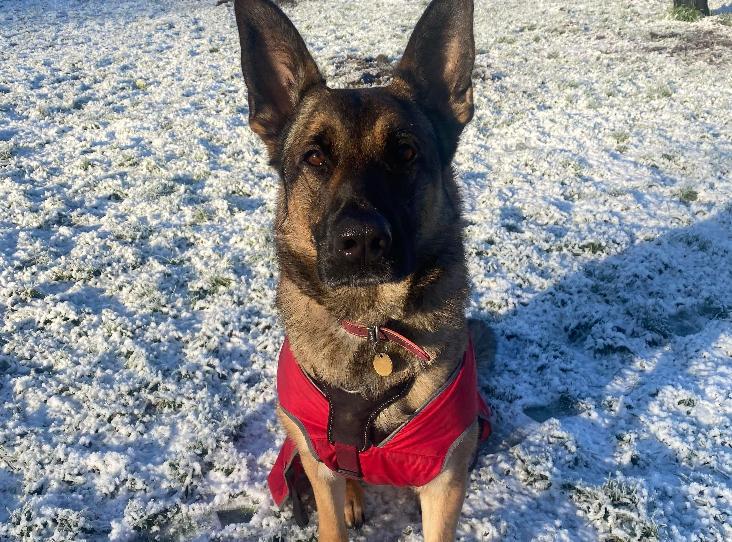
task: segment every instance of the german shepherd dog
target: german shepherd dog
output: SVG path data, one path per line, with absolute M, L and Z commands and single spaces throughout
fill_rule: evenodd
M 298 31 L 280 9 L 268 0 L 235 0 L 235 12 L 241 47 L 241 62 L 248 93 L 250 127 L 265 143 L 271 163 L 281 177 L 275 224 L 276 251 L 280 275 L 276 299 L 291 349 L 303 372 L 333 388 L 354 391 L 367 398 L 377 398 L 410 379 L 413 383 L 406 394 L 382 411 L 372 424 L 377 434 L 389 435 L 442 387 L 459 364 L 467 345 L 466 302 L 469 290 L 462 235 L 461 202 L 451 163 L 461 132 L 473 115 L 472 71 L 474 62 L 473 0 L 433 0 L 417 24 L 388 86 L 371 88 L 329 89 Z M 314 457 L 299 426 L 278 408 L 279 419 L 300 453 L 302 464 L 313 490 L 319 521 L 319 541 L 347 540 L 347 527 L 360 526 L 364 519 L 363 490 L 357 482 L 334 473 Z M 421 504 L 425 541 L 453 541 L 465 493 L 468 470 L 478 443 L 478 422 L 465 432 L 439 475 L 416 490 Z M 344 319 L 365 326 L 389 326 L 422 347 L 431 357 L 427 364 L 392 342 L 384 346 L 395 367 L 386 377 L 375 372 L 368 343 L 342 330 Z

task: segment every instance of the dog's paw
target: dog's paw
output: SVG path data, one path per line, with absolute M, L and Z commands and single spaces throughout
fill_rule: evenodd
M 344 510 L 345 522 L 349 528 L 359 528 L 365 523 L 364 506 L 364 493 L 360 484 L 354 480 L 347 480 L 346 487 L 346 494 Z

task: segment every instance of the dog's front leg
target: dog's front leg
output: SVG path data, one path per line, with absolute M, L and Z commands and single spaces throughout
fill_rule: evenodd
M 465 436 L 453 452 L 443 470 L 437 477 L 427 484 L 417 489 L 419 495 L 422 512 L 423 533 L 425 542 L 447 542 L 455 540 L 455 534 L 465 495 L 469 467 L 474 455 L 478 439 L 478 425 L 477 421 L 466 432 Z
M 320 542 L 343 542 L 348 540 L 347 530 L 344 517 L 344 510 L 346 495 L 346 479 L 336 475 L 325 466 L 317 461 L 310 452 L 308 445 L 302 432 L 289 418 L 280 411 L 279 416 L 286 431 L 296 444 L 304 470 L 312 486 L 318 513 L 318 538 Z
M 344 518 L 344 511 L 346 492 L 346 480 L 342 477 L 336 475 L 314 459 L 310 452 L 300 449 L 300 455 L 304 469 L 313 489 L 318 513 L 318 538 L 320 542 L 342 542 L 348 540 L 346 524 Z

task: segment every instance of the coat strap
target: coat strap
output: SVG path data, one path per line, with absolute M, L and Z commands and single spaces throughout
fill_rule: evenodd
M 338 473 L 351 478 L 361 478 L 362 474 L 359 459 L 359 451 L 355 446 L 344 444 L 336 441 L 334 445 L 335 450 Z

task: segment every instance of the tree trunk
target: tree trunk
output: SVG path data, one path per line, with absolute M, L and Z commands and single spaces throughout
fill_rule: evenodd
M 696 9 L 706 16 L 710 16 L 710 11 L 708 5 L 708 0 L 674 0 L 673 4 L 675 9 L 676 8 L 684 6 L 691 7 Z

